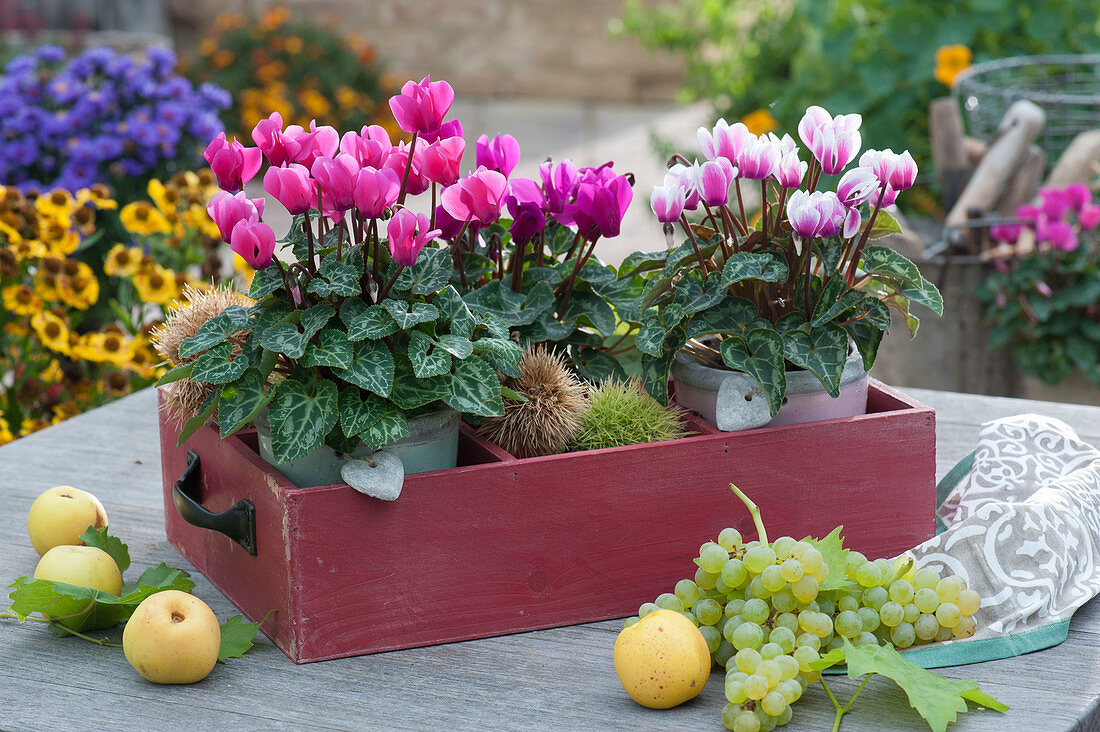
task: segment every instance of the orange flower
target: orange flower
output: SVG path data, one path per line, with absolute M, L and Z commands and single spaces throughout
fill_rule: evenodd
M 758 109 L 742 117 L 740 121 L 745 125 L 752 134 L 758 136 L 773 131 L 778 128 L 778 123 L 772 115 L 767 109 Z
M 934 75 L 937 80 L 949 87 L 951 86 L 956 76 L 971 65 L 972 59 L 972 51 L 964 45 L 956 44 L 957 45 L 942 46 L 938 48 L 935 54 L 935 66 Z
M 266 32 L 274 30 L 285 23 L 290 17 L 290 11 L 284 7 L 276 7 L 266 12 L 261 18 L 259 22 L 259 26 L 261 30 Z

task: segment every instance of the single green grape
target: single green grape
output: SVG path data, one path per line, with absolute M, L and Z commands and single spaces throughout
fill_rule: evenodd
M 805 572 L 802 563 L 797 559 L 792 557 L 787 559 L 780 565 L 781 575 L 785 581 L 793 583 L 801 579 Z
M 789 704 L 794 704 L 800 698 L 803 693 L 803 689 L 797 678 L 790 678 L 782 681 L 777 685 L 776 690 L 782 694 Z
M 903 618 L 904 622 L 914 623 L 919 616 L 921 611 L 913 601 L 903 606 L 904 617 Z
M 961 612 L 965 615 L 972 615 L 979 610 L 981 602 L 981 596 L 977 591 L 970 589 L 965 589 L 960 592 L 957 604 Z
M 938 594 L 933 590 L 929 588 L 921 588 L 916 591 L 914 597 L 914 603 L 921 613 L 927 614 L 934 613 L 940 602 Z
M 762 599 L 766 599 L 771 596 L 771 592 L 764 586 L 761 576 L 755 576 L 750 582 L 747 588 L 747 593 L 752 597 Z
M 769 716 L 777 717 L 788 707 L 788 703 L 781 693 L 777 691 L 770 691 L 761 701 L 760 706 Z
M 796 635 L 790 628 L 782 626 L 774 627 L 769 635 L 769 641 L 776 644 L 781 648 L 783 653 L 789 653 L 793 651 L 796 646 Z
M 793 710 L 789 705 L 776 719 L 776 726 L 785 726 L 790 722 L 793 716 Z
M 723 566 L 720 573 L 720 579 L 729 587 L 735 588 L 744 585 L 749 578 L 749 574 L 741 560 L 735 557 L 731 557 Z
M 758 624 L 754 622 L 745 622 L 738 626 L 733 632 L 733 646 L 739 650 L 746 648 L 757 648 L 763 643 L 764 635 L 762 627 Z
M 784 653 L 772 659 L 778 664 L 782 673 L 781 680 L 789 680 L 797 676 L 800 670 L 800 666 L 797 660 L 792 655 Z
M 782 562 L 791 556 L 794 549 L 798 542 L 790 536 L 782 536 L 775 540 L 771 546 L 776 555 L 778 561 Z
M 862 630 L 862 623 L 858 612 L 849 610 L 845 610 L 838 614 L 834 623 L 835 631 L 840 635 L 851 639 L 857 637 Z
M 693 612 L 689 611 L 681 611 L 680 614 L 695 625 L 697 628 L 700 624 L 697 618 Z
M 954 628 L 958 623 L 962 616 L 960 609 L 954 602 L 943 601 L 939 606 L 935 612 L 935 616 L 940 625 L 945 628 Z
M 846 572 L 850 577 L 853 571 L 858 567 L 867 562 L 866 556 L 857 551 L 850 551 L 846 558 Z
M 770 641 L 763 644 L 759 649 L 762 659 L 772 659 L 782 654 L 783 650 L 779 644 Z
M 933 569 L 929 567 L 925 567 L 916 571 L 913 576 L 912 583 L 915 591 L 923 588 L 934 589 L 940 580 L 939 574 Z
M 836 607 L 838 611 L 854 611 L 858 609 L 859 605 L 859 600 L 853 595 L 846 594 L 837 598 Z
M 812 575 L 805 575 L 791 584 L 790 590 L 795 599 L 801 603 L 809 603 L 818 598 L 819 588 L 818 580 Z
M 804 573 L 815 574 L 823 567 L 827 570 L 827 566 L 825 565 L 823 556 L 818 549 L 812 546 L 808 546 L 808 548 L 802 551 L 798 558 L 803 567 Z
M 654 603 L 644 603 L 640 606 L 638 614 L 639 618 L 643 618 L 655 611 L 662 608 Z
M 727 527 L 720 532 L 718 536 L 717 543 L 727 551 L 731 552 L 742 544 L 742 534 L 736 529 L 731 527 Z
M 743 562 L 748 570 L 755 574 L 761 573 L 767 566 L 775 564 L 776 560 L 775 552 L 768 545 L 758 545 L 747 550 L 743 558 Z
M 925 641 L 930 641 L 935 638 L 941 627 L 934 614 L 922 613 L 914 624 L 914 629 L 918 638 Z
M 903 649 L 912 646 L 916 639 L 915 629 L 912 623 L 904 621 L 891 629 L 890 636 L 891 641 L 896 648 Z
M 939 597 L 941 602 L 950 603 L 957 603 L 961 592 L 965 587 L 965 582 L 961 577 L 955 576 L 950 576 L 942 579 L 937 583 L 936 592 Z
M 783 678 L 780 665 L 773 659 L 763 659 L 757 667 L 755 673 L 762 676 L 767 679 L 770 688 L 774 688 Z
M 685 607 L 691 607 L 700 599 L 701 593 L 697 584 L 692 579 L 682 579 L 675 584 L 674 593 L 681 601 Z
M 815 634 L 808 632 L 803 632 L 798 635 L 796 639 L 796 647 L 806 646 L 811 648 L 815 651 L 819 650 L 821 646 L 821 639 Z
M 878 611 L 881 607 L 889 598 L 888 591 L 882 587 L 877 585 L 867 588 L 862 594 L 862 603 L 869 608 Z
M 748 621 L 760 624 L 764 623 L 768 618 L 770 613 L 768 604 L 763 600 L 759 598 L 753 598 L 746 601 L 741 612 L 742 616 Z
M 879 567 L 873 562 L 867 562 L 857 567 L 854 572 L 852 578 L 861 586 L 865 588 L 872 587 L 878 584 L 881 580 L 881 572 Z
M 762 675 L 753 673 L 745 680 L 744 684 L 746 695 L 753 700 L 758 700 L 763 698 L 767 694 L 771 687 L 768 680 Z
M 755 673 L 757 667 L 762 659 L 760 652 L 753 648 L 745 648 L 737 651 L 733 658 L 738 670 L 747 674 Z
M 912 584 L 908 581 L 904 579 L 898 579 L 891 583 L 888 592 L 890 600 L 904 606 L 912 600 L 915 591 Z
M 624 629 L 630 627 L 638 622 L 641 619 L 637 616 L 625 618 L 623 626 Z
M 725 668 L 729 660 L 734 654 L 736 650 L 728 640 L 723 640 L 718 649 L 712 655 L 714 663 Z
M 707 645 L 709 653 L 713 655 L 720 645 L 722 640 L 721 633 L 715 627 L 708 625 L 701 625 L 699 629 Z
M 719 575 L 706 572 L 702 567 L 699 567 L 695 574 L 694 580 L 697 586 L 703 590 L 710 590 L 715 588 Z
M 735 598 L 728 601 L 724 609 L 725 616 L 731 616 L 740 613 L 745 604 L 745 600 L 741 598 Z
M 890 600 L 882 605 L 879 610 L 879 615 L 881 624 L 890 628 L 895 627 L 904 620 L 904 610 L 903 606 L 894 600 Z
M 938 630 L 934 640 L 938 642 L 950 640 L 953 636 L 952 628 L 945 627 L 941 625 Z
M 860 617 L 862 625 L 863 631 L 873 633 L 880 625 L 880 619 L 879 614 L 874 608 L 865 606 L 860 608 L 856 611 Z
M 853 645 L 860 646 L 869 644 L 874 645 L 878 645 L 878 640 L 874 633 L 864 630 L 856 638 L 852 640 Z
M 711 598 L 704 598 L 697 601 L 692 608 L 692 611 L 698 619 L 700 625 L 709 626 L 715 625 L 722 616 L 722 606 L 715 600 Z
M 820 659 L 819 651 L 808 646 L 800 646 L 793 652 L 792 657 L 798 662 L 800 670 L 804 672 L 810 670 L 810 664 Z
M 819 596 L 816 600 L 819 606 L 819 611 L 831 616 L 837 611 L 835 603 L 832 599 L 826 596 Z
M 727 725 L 727 729 L 732 730 L 732 732 L 761 732 L 761 728 L 759 720 L 754 711 L 750 710 L 744 710 L 738 707 L 738 712 L 732 719 L 732 725 Z
M 748 698 L 744 689 L 744 681 L 736 681 L 727 682 L 724 687 L 725 696 L 728 702 L 732 704 L 739 704 L 745 702 Z
M 789 613 L 798 607 L 798 601 L 789 587 L 785 587 L 773 593 L 770 599 L 773 608 L 780 613 Z
M 776 628 L 783 627 L 789 629 L 792 633 L 796 633 L 799 629 L 798 619 L 796 615 L 790 612 L 784 612 L 775 617 L 774 622 Z
M 880 571 L 880 584 L 888 585 L 893 581 L 895 573 L 893 563 L 889 558 L 880 558 L 873 561 Z
M 683 612 L 685 608 L 683 602 L 675 595 L 671 593 L 663 593 L 656 598 L 655 603 L 659 608 L 670 610 L 677 612 Z
M 976 630 L 976 622 L 973 616 L 969 615 L 963 615 L 957 624 L 952 629 L 954 637 L 962 639 L 972 637 Z
M 773 564 L 764 568 L 760 575 L 762 583 L 770 592 L 775 593 L 787 585 L 782 575 L 782 568 L 778 565 Z

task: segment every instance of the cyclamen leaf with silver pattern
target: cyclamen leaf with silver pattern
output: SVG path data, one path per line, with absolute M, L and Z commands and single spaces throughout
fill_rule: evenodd
M 746 280 L 757 280 L 767 282 L 782 282 L 786 280 L 788 275 L 788 269 L 786 261 L 779 255 L 771 252 L 739 252 L 732 255 L 725 263 L 722 273 L 722 282 L 725 287 Z
M 731 369 L 745 373 L 754 378 L 760 385 L 769 404 L 770 414 L 774 417 L 779 410 L 786 387 L 784 360 L 784 337 L 774 330 L 759 328 L 750 331 L 743 336 L 737 336 L 723 340 L 720 351 L 725 364 Z
M 248 295 L 251 299 L 259 301 L 283 287 L 284 284 L 279 266 L 270 266 L 254 273 L 249 289 Z
M 783 333 L 783 354 L 786 360 L 809 371 L 820 380 L 831 397 L 839 396 L 840 383 L 849 351 L 847 334 L 843 327 L 833 324 L 828 324 L 815 328 L 807 324 L 801 327 Z
M 334 370 L 337 375 L 348 382 L 373 392 L 383 397 L 389 397 L 394 377 L 394 361 L 393 356 L 385 344 L 377 341 L 361 341 L 354 344 L 352 361 L 347 368 Z
M 308 343 L 301 362 L 302 366 L 325 366 L 337 368 L 347 368 L 351 363 L 353 356 L 353 346 L 344 332 L 335 328 L 326 328 L 319 333 L 318 337 L 319 343 Z
M 242 306 L 234 305 L 226 308 L 218 315 L 205 322 L 194 335 L 182 341 L 179 346 L 178 352 L 180 359 L 185 359 L 222 342 L 231 335 L 247 328 L 250 318 L 250 310 Z
M 705 310 L 719 303 L 728 296 L 727 285 L 723 282 L 723 273 L 713 272 L 704 277 L 700 270 L 690 270 L 681 279 L 677 286 L 676 302 L 682 304 L 685 314 L 691 314 Z
M 484 359 L 496 370 L 506 375 L 515 377 L 519 377 L 519 364 L 522 359 L 523 350 L 514 342 L 509 339 L 505 339 L 493 337 L 485 337 L 472 342 L 473 353 Z
M 687 338 L 696 338 L 706 335 L 743 333 L 758 327 L 766 327 L 768 322 L 759 318 L 756 305 L 749 300 L 739 297 L 728 297 L 714 306 L 695 314 L 686 325 Z
M 452 257 L 449 250 L 433 247 L 429 247 L 421 250 L 414 265 L 407 267 L 401 271 L 394 285 L 395 290 L 410 291 L 419 295 L 428 295 L 436 292 L 450 281 L 452 270 Z
M 444 349 L 438 346 L 436 342 L 424 333 L 417 331 L 412 331 L 410 338 L 408 353 L 415 375 L 419 378 L 424 378 L 449 374 L 451 370 L 451 355 Z
M 643 353 L 656 357 L 662 356 L 666 352 L 665 343 L 668 333 L 681 324 L 684 317 L 684 308 L 678 303 L 674 302 L 662 310 L 652 311 L 645 316 L 643 320 L 635 341 L 636 348 Z
M 439 311 L 430 303 L 416 302 L 410 303 L 406 301 L 387 298 L 381 304 L 397 323 L 399 329 L 406 330 L 420 323 L 433 322 L 439 318 Z
M 330 295 L 353 296 L 360 294 L 361 290 L 359 274 L 354 266 L 337 260 L 335 256 L 330 256 L 323 259 L 316 276 L 309 283 L 308 291 L 325 297 Z
M 315 380 L 305 384 L 293 378 L 289 378 L 277 383 L 271 404 L 270 417 L 273 455 L 277 464 L 284 464 L 308 454 L 322 445 L 326 436 L 335 424 L 338 417 L 338 388 L 333 381 Z
M 190 375 L 191 380 L 195 382 L 215 384 L 221 384 L 237 380 L 248 368 L 248 359 L 242 354 L 233 357 L 233 344 L 226 342 L 218 345 L 201 354 L 193 363 L 193 368 Z
M 339 396 L 340 423 L 345 434 L 350 434 L 360 439 L 370 447 L 377 448 L 408 436 L 409 430 L 403 411 L 393 404 L 373 394 L 368 393 L 362 396 L 357 390 L 346 389 Z
M 240 378 L 223 390 L 223 395 L 218 409 L 220 435 L 223 439 L 235 433 L 251 422 L 270 402 L 274 395 L 274 387 L 266 390 L 266 380 L 261 372 L 255 368 L 249 368 Z
M 440 376 L 421 379 L 415 376 L 411 363 L 407 355 L 399 353 L 395 355 L 394 383 L 389 397 L 391 401 L 403 410 L 412 410 L 443 399 L 449 392 L 451 375 Z
M 379 305 L 370 305 L 358 299 L 347 299 L 340 308 L 340 317 L 347 328 L 347 336 L 350 341 L 360 341 L 366 339 L 376 340 L 395 333 L 399 329 L 397 323 L 385 308 Z
M 502 416 L 504 412 L 502 399 L 499 393 L 499 383 L 492 367 L 480 357 L 472 356 L 456 363 L 453 376 L 450 381 L 448 394 L 443 398 L 444 402 L 458 411 L 485 416 Z

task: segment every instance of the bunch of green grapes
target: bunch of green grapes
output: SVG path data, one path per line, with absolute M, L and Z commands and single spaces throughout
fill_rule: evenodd
M 821 674 L 810 666 L 825 652 L 842 645 L 845 637 L 855 644 L 874 643 L 906 648 L 917 642 L 969 637 L 976 630 L 973 616 L 982 598 L 958 576 L 941 577 L 928 567 L 912 573 L 910 561 L 870 560 L 857 552 L 848 553 L 845 588 L 820 592 L 830 570 L 815 544 L 785 536 L 769 544 L 758 541 L 743 542 L 737 529 L 727 528 L 713 541 L 700 546 L 694 578 L 680 580 L 673 590 L 640 607 L 638 616 L 626 620 L 627 627 L 658 608 L 680 612 L 700 629 L 715 663 L 726 669 L 725 693 L 728 703 L 721 714 L 725 727 L 736 732 L 766 732 L 791 720 L 791 706 Z

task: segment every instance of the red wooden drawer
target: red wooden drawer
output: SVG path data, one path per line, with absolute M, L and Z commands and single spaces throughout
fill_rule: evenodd
M 700 434 L 674 441 L 518 460 L 462 425 L 458 468 L 408 476 L 400 498 L 392 504 L 372 499 L 344 485 L 296 488 L 259 458 L 253 432 L 220 440 L 215 429 L 204 426 L 181 447 L 161 414 L 161 442 L 167 536 L 180 552 L 253 621 L 274 610 L 262 630 L 296 663 L 512 633 L 626 616 L 695 571 L 691 561 L 701 544 L 729 525 L 753 534 L 751 517 L 727 486 L 734 481 L 760 506 L 772 537 L 822 535 L 843 522 L 847 545 L 874 557 L 894 555 L 934 535 L 935 419 L 933 410 L 872 379 L 866 416 L 724 434 L 692 417 L 689 425 Z M 255 505 L 256 555 L 252 555 L 225 535 L 186 523 L 174 507 L 172 487 L 186 467 L 188 449 L 201 457 L 201 505 L 217 513 L 246 498 Z

